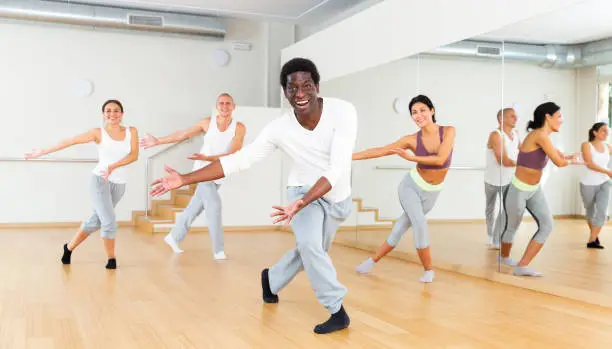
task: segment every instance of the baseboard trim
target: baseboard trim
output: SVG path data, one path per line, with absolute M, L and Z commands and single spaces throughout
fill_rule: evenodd
M 481 219 L 427 219 L 428 224 L 447 224 L 451 223 L 464 224 L 469 224 L 478 223 L 485 224 L 487 220 L 483 218 Z M 553 215 L 553 219 L 561 220 L 576 219 L 584 219 L 584 215 L 570 214 L 564 214 L 560 215 Z M 527 222 L 535 222 L 534 218 L 530 216 L 525 216 L 522 221 Z
M 388 223 L 386 224 L 364 225 L 346 225 L 342 226 L 337 230 L 340 232 L 344 232 L 364 230 L 370 231 L 386 231 L 390 229 L 393 225 L 393 223 Z M 432 225 L 441 224 L 476 224 L 474 223 L 484 224 L 486 223 L 485 219 L 428 219 L 427 223 Z M 584 216 L 580 215 L 556 215 L 552 218 L 559 220 L 584 219 Z M 526 217 L 522 220 L 525 222 L 534 222 L 533 217 Z
M 249 233 L 254 233 L 277 232 L 281 230 L 281 227 L 272 225 L 268 226 L 224 226 L 223 229 L 224 233 L 233 233 L 237 232 L 242 233 L 248 232 Z M 201 227 L 191 227 L 189 230 L 190 233 L 208 233 L 209 229 L 206 227 Z M 170 230 L 170 228 L 161 228 L 154 231 L 153 234 L 158 233 L 168 233 Z
M 338 230 L 338 232 L 348 232 L 352 231 L 357 232 L 360 230 L 367 230 L 368 232 L 375 231 L 388 231 L 394 225 L 390 223 L 387 224 L 368 225 L 348 226 L 340 226 Z
M 79 228 L 83 222 L 28 222 L 26 223 L 0 223 L 0 229 L 49 229 L 58 228 L 56 229 L 65 228 Z M 119 228 L 128 227 L 134 227 L 134 221 L 119 221 L 118 224 Z
M 78 228 L 83 222 L 29 222 L 27 223 L 0 223 L 0 229 L 32 229 L 55 228 Z M 223 231 L 230 232 L 250 231 L 255 232 L 280 231 L 290 232 L 292 228 L 285 226 L 268 225 L 266 226 L 225 226 Z M 383 230 L 388 230 L 393 224 L 390 223 L 386 224 L 340 226 L 338 231 L 343 232 L 359 230 L 366 230 L 370 231 Z M 449 224 L 453 223 L 458 224 L 485 223 L 485 219 L 430 219 L 427 224 Z M 135 227 L 136 217 L 140 215 L 144 215 L 144 211 L 134 211 L 132 215 L 133 221 L 118 221 L 119 228 L 128 227 Z M 584 215 L 567 214 L 569 215 L 555 215 L 554 219 L 564 220 L 567 219 L 584 219 Z M 208 232 L 208 227 L 192 227 L 189 231 L 196 232 Z M 525 217 L 522 221 L 534 221 L 533 217 Z M 606 222 L 607 225 L 612 224 L 612 222 Z

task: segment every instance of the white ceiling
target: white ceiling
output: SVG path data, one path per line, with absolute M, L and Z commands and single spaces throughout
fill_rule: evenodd
M 345 13 L 354 14 L 354 9 L 362 10 L 382 0 L 78 0 L 82 2 L 175 11 L 216 15 L 224 17 L 244 18 L 258 20 L 281 21 L 304 25 L 318 26 L 332 24 Z M 529 19 L 474 38 L 478 40 L 486 40 L 531 43 L 574 44 L 612 37 L 612 0 L 586 0 L 580 3 L 555 12 Z
M 487 40 L 542 44 L 577 44 L 612 37 L 612 0 L 588 0 L 558 11 L 532 18 L 474 38 L 478 40 Z
M 217 15 L 227 17 L 249 18 L 263 20 L 270 20 L 289 21 L 297 23 L 301 23 L 316 20 L 324 20 L 334 16 L 357 5 L 366 0 L 79 0 L 86 3 L 136 7 L 161 10 Z

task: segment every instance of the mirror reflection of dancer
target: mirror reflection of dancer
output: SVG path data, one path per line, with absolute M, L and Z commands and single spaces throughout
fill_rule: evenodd
M 168 136 L 159 139 L 149 135 L 141 141 L 141 147 L 148 148 L 163 144 L 180 142 L 204 132 L 204 141 L 200 152 L 187 157 L 195 161 L 193 171 L 197 170 L 224 156 L 235 153 L 242 148 L 247 128 L 241 123 L 234 120 L 232 116 L 235 106 L 232 96 L 226 93 L 218 96 L 216 104 L 217 115 L 204 118 L 188 129 L 176 132 Z M 177 253 L 184 252 L 178 245 L 184 240 L 193 221 L 204 211 L 206 215 L 209 233 L 212 245 L 214 259 L 224 261 L 227 257 L 224 250 L 224 234 L 222 220 L 222 202 L 218 191 L 222 183 L 221 179 L 199 183 L 195 192 L 189 203 L 183 212 L 177 219 L 175 225 L 163 240 Z
M 421 130 L 417 133 L 405 136 L 395 142 L 383 147 L 373 148 L 355 153 L 352 159 L 357 160 L 376 158 L 393 154 L 397 154 L 409 161 L 416 162 L 417 166 L 405 176 L 398 188 L 399 200 L 404 212 L 395 223 L 389 236 L 373 256 L 357 266 L 356 270 L 360 273 L 368 273 L 378 261 L 394 249 L 409 228 L 413 227 L 415 247 L 425 270 L 420 282 L 431 283 L 435 277 L 430 252 L 427 222 L 425 216 L 434 206 L 442 187 L 451 162 L 455 135 L 455 128 L 451 126 L 441 126 L 436 123 L 434 105 L 428 97 L 420 95 L 411 100 L 409 107 L 413 120 Z M 405 150 L 410 149 L 414 155 Z
M 300 271 L 305 270 L 319 302 L 325 306 L 331 315 L 327 321 L 314 327 L 314 333 L 323 334 L 340 330 L 349 326 L 350 320 L 343 306 L 343 299 L 348 290 L 338 281 L 336 271 L 327 252 L 340 223 L 349 216 L 352 206 L 350 181 L 351 175 L 351 158 L 357 134 L 357 115 L 353 105 L 343 100 L 318 96 L 320 76 L 314 63 L 306 59 L 296 58 L 289 61 L 282 67 L 280 80 L 285 96 L 294 109 L 267 125 L 254 142 L 246 146 L 239 152 L 222 158 L 197 171 L 183 175 L 167 167 L 169 175 L 153 183 L 152 196 L 158 196 L 170 190 L 192 183 L 215 180 L 247 168 L 271 154 L 275 149 L 280 149 L 292 159 L 292 168 L 289 175 L 287 192 L 291 205 L 284 207 L 275 206 L 275 222 L 290 222 L 296 241 L 296 247 L 288 252 L 271 268 L 263 270 L 261 276 L 263 299 L 265 303 L 278 303 L 278 294 Z
M 137 128 L 121 125 L 124 112 L 122 104 L 116 100 L 109 100 L 103 104 L 102 109 L 105 125 L 101 128 L 96 128 L 72 138 L 65 140 L 54 146 L 43 150 L 39 149 L 25 155 L 25 159 L 31 159 L 67 148 L 74 145 L 95 142 L 98 148 L 99 162 L 92 172 L 91 183 L 91 190 L 94 212 L 82 225 L 72 240 L 63 246 L 63 255 L 61 259 L 63 264 L 71 264 L 71 255 L 74 250 L 95 231 L 100 229 L 108 259 L 106 269 L 116 269 L 115 238 L 118 227 L 114 208 L 125 193 L 127 178 L 126 166 L 136 161 L 139 154 Z
M 543 275 L 527 266 L 538 253 L 553 230 L 553 218 L 540 185 L 543 170 L 550 158 L 557 167 L 564 167 L 570 164 L 578 164 L 578 154 L 570 155 L 565 155 L 555 147 L 549 138 L 551 134 L 559 131 L 563 121 L 559 106 L 552 102 L 548 102 L 538 106 L 534 112 L 534 118 L 528 122 L 527 131 L 532 130 L 525 139 L 520 148 L 515 175 L 504 193 L 504 202 L 506 217 L 506 226 L 501 237 L 501 251 L 500 262 L 506 265 L 514 267 L 513 275 L 522 276 L 540 276 Z M 523 218 L 525 209 L 532 215 L 536 222 L 538 229 L 527 247 L 522 258 L 518 263 L 511 258 L 510 254 L 514 238 Z
M 589 131 L 588 142 L 584 142 L 581 147 L 582 153 L 582 157 L 586 166 L 585 172 L 580 181 L 580 192 L 586 212 L 587 223 L 590 231 L 590 236 L 586 246 L 593 249 L 602 249 L 604 248 L 600 243 L 598 236 L 607 218 L 608 209 L 608 205 L 610 198 L 610 176 L 612 176 L 612 171 L 608 168 L 612 149 L 611 145 L 607 143 L 609 130 L 607 125 L 601 121 L 593 125 Z
M 489 249 L 500 249 L 500 238 L 502 230 L 505 226 L 505 214 L 501 198 L 503 193 L 510 183 L 514 174 L 516 166 L 516 161 L 521 143 L 519 137 L 518 133 L 515 129 L 517 118 L 515 110 L 511 108 L 506 108 L 497 112 L 498 127 L 490 133 L 488 140 L 487 147 L 485 181 L 485 188 L 486 208 L 485 213 L 488 237 Z M 495 205 L 499 197 L 501 211 L 496 219 Z

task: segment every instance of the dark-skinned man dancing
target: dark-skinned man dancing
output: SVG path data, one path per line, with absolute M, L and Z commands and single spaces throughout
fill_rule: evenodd
M 330 333 L 349 327 L 350 320 L 341 303 L 348 290 L 338 281 L 336 271 L 327 252 L 340 223 L 348 217 L 352 207 L 350 178 L 351 174 L 351 160 L 357 133 L 357 115 L 353 105 L 343 100 L 318 96 L 320 76 L 314 63 L 304 58 L 294 58 L 283 65 L 279 80 L 292 110 L 267 125 L 254 142 L 235 153 L 224 157 L 199 170 L 183 175 L 166 166 L 167 176 L 153 182 L 152 196 L 158 196 L 184 185 L 214 180 L 248 168 L 269 155 L 276 149 L 280 149 L 292 159 L 292 167 L 289 175 L 287 192 L 290 205 L 285 207 L 275 206 L 274 223 L 284 222 L 290 223 L 296 240 L 296 247 L 287 253 L 271 268 L 263 270 L 261 276 L 263 299 L 266 303 L 278 303 L 278 294 L 301 270 L 305 270 L 319 302 L 325 306 L 332 316 L 327 321 L 314 327 L 314 332 L 320 334 Z

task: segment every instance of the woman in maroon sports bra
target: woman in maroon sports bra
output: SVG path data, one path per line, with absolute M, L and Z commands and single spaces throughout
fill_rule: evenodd
M 415 247 L 425 270 L 424 275 L 419 280 L 426 283 L 433 282 L 434 274 L 429 245 L 427 222 L 425 216 L 433 208 L 441 189 L 451 162 L 455 135 L 455 128 L 451 126 L 441 126 L 436 124 L 434 107 L 430 99 L 422 94 L 411 100 L 409 107 L 413 120 L 421 130 L 417 133 L 405 136 L 394 143 L 385 146 L 370 149 L 353 154 L 353 160 L 376 158 L 389 155 L 396 154 L 411 162 L 415 162 L 418 166 L 405 176 L 398 188 L 400 203 L 404 212 L 396 221 L 388 238 L 379 248 L 373 257 L 360 264 L 356 269 L 359 273 L 368 273 L 379 260 L 394 249 L 406 231 L 413 227 Z M 406 149 L 411 150 L 414 154 L 408 153 Z
M 505 217 L 502 217 L 502 224 L 505 228 L 501 236 L 501 254 L 499 259 L 501 263 L 514 268 L 513 275 L 522 276 L 541 276 L 542 274 L 528 267 L 530 263 L 540 250 L 553 229 L 553 218 L 540 185 L 543 170 L 550 158 L 557 167 L 564 167 L 570 164 L 578 164 L 578 154 L 570 155 L 565 155 L 554 146 L 549 137 L 553 133 L 559 131 L 563 121 L 559 106 L 552 102 L 548 102 L 538 106 L 534 112 L 534 119 L 528 122 L 527 131 L 532 130 L 526 137 L 519 150 L 515 175 L 511 183 L 504 192 Z M 530 213 L 537 223 L 538 229 L 528 245 L 522 258 L 517 262 L 510 257 L 513 240 L 522 220 L 525 209 Z

